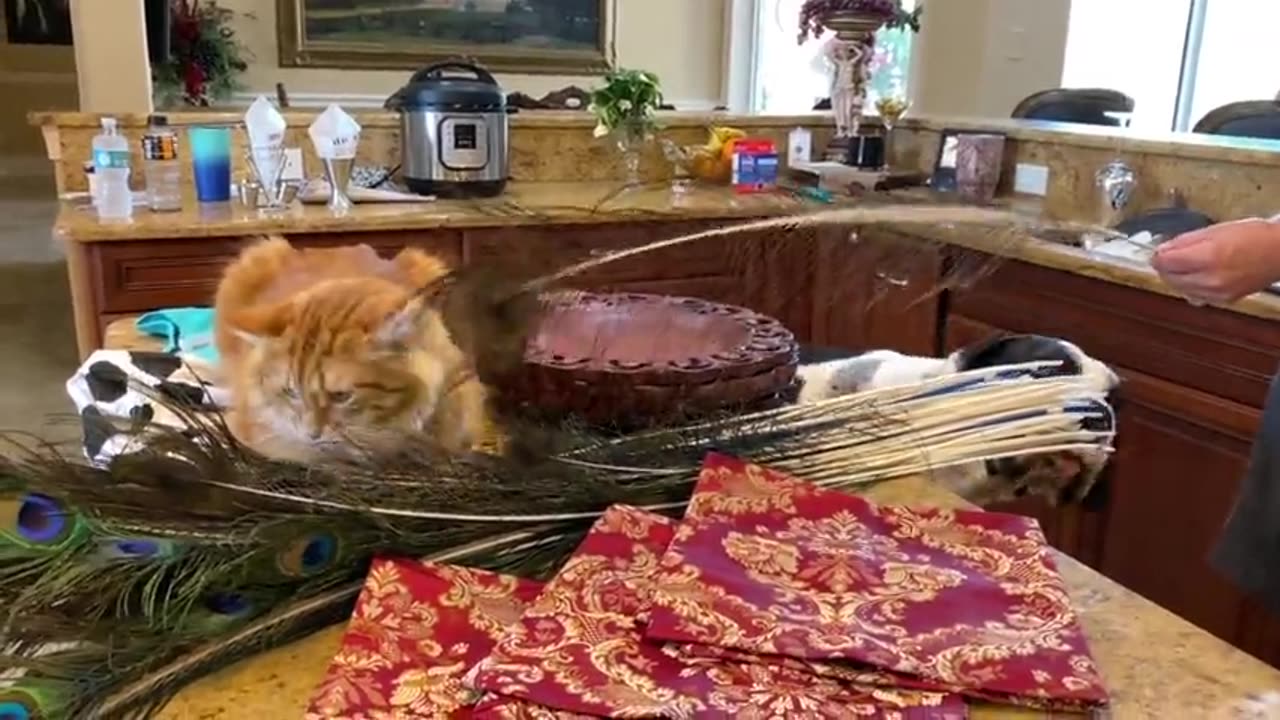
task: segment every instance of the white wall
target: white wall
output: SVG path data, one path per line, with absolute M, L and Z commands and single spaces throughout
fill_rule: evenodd
M 725 0 L 617 0 L 618 34 L 616 41 L 619 65 L 654 71 L 660 76 L 667 98 L 680 106 L 709 108 L 721 103 L 725 36 Z M 278 65 L 277 29 L 274 0 L 220 0 L 221 6 L 243 13 L 252 13 L 255 18 L 241 17 L 236 21 L 237 32 L 256 58 L 243 79 L 249 93 L 273 93 L 276 83 L 283 82 L 294 100 L 304 101 L 316 95 L 366 96 L 379 102 L 403 84 L 411 71 L 400 71 L 285 68 Z M 598 76 L 498 75 L 498 80 L 508 92 L 521 91 L 536 97 L 572 84 L 588 88 L 599 81 Z
M 1036 91 L 1058 87 L 1061 82 L 1071 0 L 924 0 L 922 27 L 913 66 L 912 94 L 915 111 L 924 114 L 1007 118 L 1017 102 Z

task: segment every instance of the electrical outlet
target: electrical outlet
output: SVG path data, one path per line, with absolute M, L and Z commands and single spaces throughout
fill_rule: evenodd
M 1016 193 L 1043 196 L 1047 195 L 1049 179 L 1049 167 L 1041 165 L 1018 163 L 1016 167 L 1014 189 Z
M 302 150 L 301 148 L 285 148 L 285 164 L 282 174 L 284 180 L 289 181 L 305 179 Z

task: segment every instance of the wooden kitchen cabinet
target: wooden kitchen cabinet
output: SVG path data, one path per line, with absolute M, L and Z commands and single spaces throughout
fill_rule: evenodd
M 852 236 L 844 229 L 821 230 L 814 247 L 812 287 L 805 293 L 812 304 L 812 343 L 819 346 L 856 351 L 890 349 L 913 355 L 930 356 L 937 353 L 940 303 L 937 285 L 942 275 L 942 254 L 935 248 L 881 229 L 869 229 Z
M 138 313 L 166 307 L 211 305 L 223 270 L 239 253 L 249 239 L 240 237 L 170 240 L 140 240 L 125 242 L 104 242 L 80 245 L 86 248 L 91 270 L 97 276 L 94 285 L 99 290 L 95 302 L 101 314 Z M 453 263 L 462 257 L 461 232 L 443 230 L 428 232 L 373 232 L 349 234 L 293 234 L 288 236 L 291 243 L 299 247 L 331 247 L 365 242 L 387 258 L 407 246 L 421 247 Z
M 1268 662 L 1280 664 L 1280 623 L 1213 570 L 1207 559 L 1233 504 L 1259 420 L 1269 375 L 1280 362 L 1280 336 L 1273 323 L 1211 308 L 1196 308 L 1178 300 L 1081 276 L 1008 261 L 983 281 L 949 296 L 944 343 L 951 349 L 1003 332 L 1048 334 L 1070 340 L 1117 371 L 1122 381 L 1113 398 L 1118 424 L 1117 446 L 1099 490 L 1103 494 L 1087 506 L 1056 509 L 1028 501 L 1001 508 L 1039 517 L 1051 542 L 1111 578 Z

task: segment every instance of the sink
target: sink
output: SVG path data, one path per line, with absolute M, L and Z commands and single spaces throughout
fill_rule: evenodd
M 1060 245 L 1079 248 L 1086 248 L 1088 244 L 1084 233 L 1078 230 L 1064 229 L 1040 229 L 1035 232 L 1035 237 L 1040 240 Z

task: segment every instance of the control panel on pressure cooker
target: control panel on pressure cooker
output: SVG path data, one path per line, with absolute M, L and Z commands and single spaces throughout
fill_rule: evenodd
M 484 119 L 475 117 L 447 117 L 440 122 L 440 158 L 443 165 L 450 170 L 474 170 L 483 169 L 488 161 L 488 143 L 487 126 Z

